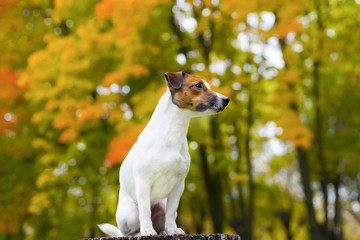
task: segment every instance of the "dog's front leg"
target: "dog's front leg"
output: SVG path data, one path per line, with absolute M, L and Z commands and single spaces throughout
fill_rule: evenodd
M 139 215 L 140 227 L 140 231 L 141 235 L 157 235 L 157 234 L 153 227 L 151 219 L 151 212 L 150 191 L 150 186 L 147 181 L 142 181 L 144 180 L 137 179 L 136 182 L 136 193 L 138 204 Z
M 176 220 L 177 214 L 177 210 L 179 203 L 180 198 L 184 190 L 184 182 L 182 179 L 174 188 L 170 193 L 167 198 L 166 214 L 165 225 L 165 230 L 168 235 L 172 235 L 185 234 L 185 233 L 182 229 L 177 227 Z

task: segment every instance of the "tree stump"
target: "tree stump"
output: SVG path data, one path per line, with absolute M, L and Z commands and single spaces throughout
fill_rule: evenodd
M 184 234 L 186 235 L 167 235 L 145 236 L 140 236 L 118 237 L 110 237 L 92 238 L 82 239 L 85 240 L 240 240 L 240 236 L 239 235 L 229 234 L 202 234 L 190 235 Z

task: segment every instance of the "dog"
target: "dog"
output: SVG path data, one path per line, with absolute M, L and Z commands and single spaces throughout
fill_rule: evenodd
M 123 162 L 120 169 L 120 189 L 116 215 L 117 227 L 107 223 L 97 225 L 101 230 L 112 237 L 139 235 L 154 235 L 161 234 L 174 235 L 185 234 L 183 230 L 177 227 L 176 221 L 178 204 L 184 189 L 184 182 L 190 166 L 190 158 L 186 136 L 191 118 L 219 113 L 225 109 L 229 102 L 229 98 L 210 90 L 210 85 L 201 79 L 184 72 L 166 72 L 165 76 L 167 83 L 167 89 L 160 99 L 150 120 L 140 135 Z

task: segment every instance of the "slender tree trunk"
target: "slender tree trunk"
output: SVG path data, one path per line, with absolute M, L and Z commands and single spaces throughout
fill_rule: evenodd
M 318 70 L 320 65 L 320 61 L 316 61 L 314 65 L 313 75 L 314 79 L 314 94 L 315 100 L 314 98 L 315 106 L 315 135 L 317 150 L 317 156 L 319 163 L 321 167 L 321 177 L 322 175 L 321 183 L 321 187 L 323 195 L 324 204 L 323 208 L 324 214 L 324 227 L 325 225 L 324 231 L 325 239 L 329 239 L 329 232 L 328 209 L 328 191 L 327 189 L 329 181 L 328 178 L 328 173 L 326 165 L 326 161 L 325 161 L 323 152 L 322 131 L 322 120 L 319 103 L 320 98 L 319 89 L 319 83 L 320 79 Z
M 319 225 L 316 219 L 315 212 L 312 200 L 312 191 L 310 187 L 310 182 L 308 168 L 306 153 L 301 147 L 297 147 L 297 157 L 300 170 L 302 184 L 305 197 L 306 206 L 309 223 L 310 227 L 311 239 L 314 240 L 318 240 L 322 239 L 322 235 L 321 234 Z
M 322 118 L 319 105 L 320 97 L 320 93 L 319 89 L 320 79 L 319 69 L 321 64 L 320 58 L 317 58 L 314 62 L 313 74 L 314 88 L 314 95 L 315 117 L 315 135 L 317 151 L 317 155 L 321 168 L 321 173 L 322 177 L 321 182 L 321 187 L 323 195 L 324 204 L 323 208 L 324 214 L 324 235 L 327 240 L 329 237 L 329 232 L 328 209 L 328 191 L 327 189 L 329 181 L 328 178 L 328 173 L 325 158 L 324 160 L 322 137 Z M 315 9 L 317 13 L 318 17 L 317 24 L 317 29 L 319 34 L 317 47 L 319 54 L 317 55 L 321 54 L 323 45 L 323 36 L 324 32 L 323 17 L 321 7 L 321 0 L 315 0 Z
M 238 223 L 242 225 L 235 228 L 238 229 L 238 233 L 241 237 L 241 239 L 246 239 L 246 226 L 243 225 L 246 221 L 246 216 L 245 203 L 244 192 L 243 187 L 244 183 L 239 181 L 236 185 L 237 189 L 239 193 L 239 201 L 240 215 Z M 243 174 L 244 170 L 243 169 L 243 164 L 241 163 L 242 155 L 241 153 L 242 145 L 240 140 L 242 135 L 241 132 L 240 128 L 236 120 L 234 120 L 233 124 L 236 136 L 237 136 L 237 145 L 239 150 L 238 153 L 238 157 L 236 165 L 236 169 L 235 169 L 237 174 Z
M 293 238 L 293 234 L 292 236 L 291 230 L 290 223 L 286 228 L 286 230 L 287 240 L 292 240 Z
M 91 212 L 89 216 L 89 223 L 90 227 L 89 230 L 90 234 L 89 237 L 94 239 L 96 231 L 98 231 L 98 228 L 96 227 L 96 223 L 98 219 L 97 216 L 97 207 L 98 207 L 95 201 L 96 196 L 95 192 L 97 192 L 98 191 L 93 191 L 93 193 L 91 205 Z
M 223 230 L 224 213 L 223 206 L 223 191 L 222 186 L 221 175 L 220 170 L 216 168 L 215 171 L 213 178 L 215 180 L 214 185 L 216 190 L 215 203 L 216 210 L 212 208 L 212 210 L 217 212 L 217 217 L 214 222 L 214 231 L 220 234 Z M 221 136 L 221 134 L 218 121 L 218 116 L 215 115 L 210 118 L 212 140 L 212 144 L 215 154 L 215 164 L 220 161 L 224 157 L 223 154 L 225 151 Z M 223 175 L 225 170 L 223 168 Z
M 338 176 L 335 181 L 334 184 L 336 200 L 335 201 L 335 208 L 334 227 L 334 239 L 337 240 L 343 240 L 342 220 L 342 214 L 340 197 L 339 193 L 340 181 L 340 177 Z
M 212 177 L 209 168 L 207 160 L 206 148 L 203 144 L 199 144 L 199 149 L 202 167 L 203 171 L 206 190 L 209 202 L 210 210 L 213 226 L 214 232 L 222 233 L 223 231 L 222 225 L 223 221 L 223 216 L 222 195 L 222 191 L 219 173 L 216 173 L 214 177 Z
M 292 240 L 293 238 L 293 234 L 291 232 L 291 225 L 292 212 L 292 208 L 288 209 L 284 209 L 278 213 L 279 216 L 286 230 L 286 232 L 287 240 Z
M 252 108 L 253 100 L 251 90 L 249 87 L 249 94 L 248 107 L 247 126 L 247 130 L 245 138 L 245 151 L 247 167 L 248 182 L 249 194 L 249 206 L 247 212 L 247 239 L 250 240 L 253 238 L 253 231 L 254 211 L 254 190 L 253 173 L 253 169 L 251 155 L 250 143 L 251 139 L 251 131 L 253 120 L 253 115 Z
M 312 200 L 312 195 L 313 197 L 312 191 L 310 185 L 309 173 L 307 159 L 307 155 L 304 149 L 300 147 L 296 148 L 297 157 L 301 178 L 301 183 L 304 193 L 305 197 L 305 201 L 308 218 L 310 227 L 310 234 L 311 240 L 321 240 L 323 236 L 322 237 L 320 226 L 316 218 L 314 206 Z M 290 107 L 293 110 L 298 114 L 299 113 L 297 103 L 293 102 Z M 285 39 L 279 39 L 279 42 L 282 52 L 284 52 L 285 44 Z M 288 88 L 292 90 L 294 89 L 294 84 L 288 84 Z M 288 67 L 286 61 L 285 63 L 285 69 L 289 68 Z
M 232 195 L 232 187 L 234 187 L 232 184 L 232 180 L 225 177 L 223 182 L 223 186 L 226 186 L 226 189 L 224 189 L 229 195 L 230 201 L 230 205 L 229 222 L 228 220 L 229 225 L 234 231 L 237 234 L 241 236 L 239 237 L 243 239 L 242 233 L 243 235 L 243 216 L 239 213 L 239 209 L 238 198 Z M 238 186 L 236 183 L 235 185 L 236 189 Z
M 310 185 L 309 170 L 307 160 L 307 155 L 305 151 L 302 147 L 297 147 L 296 150 L 297 154 L 297 158 L 300 171 L 301 178 L 301 182 L 305 197 L 305 200 L 307 212 L 310 228 L 311 239 L 314 240 L 319 240 L 323 239 L 323 234 L 322 236 L 320 226 L 316 218 L 315 211 L 312 199 L 313 197 L 312 189 L 311 189 Z M 297 107 L 294 102 L 291 107 L 292 109 L 298 113 L 298 107 Z M 290 88 L 292 87 L 291 85 Z
M 205 208 L 203 203 L 202 205 L 201 203 L 199 204 L 189 204 L 190 212 L 192 212 L 191 216 L 193 225 L 192 227 L 195 229 L 195 233 L 198 234 L 199 234 L 203 233 L 204 227 L 204 220 L 206 217 L 206 206 Z M 182 226 L 182 224 L 178 224 L 181 226 Z M 187 232 L 185 228 L 185 232 Z

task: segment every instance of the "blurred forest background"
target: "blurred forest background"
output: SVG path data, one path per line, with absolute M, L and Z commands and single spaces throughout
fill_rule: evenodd
M 178 223 L 188 234 L 221 232 L 241 234 L 242 240 L 263 239 L 360 240 L 360 0 L 147 0 L 89 0 L 85 1 L 55 0 L 0 0 L 0 239 L 79 239 L 85 237 L 104 236 L 95 225 L 104 222 L 115 223 L 115 211 L 119 187 L 118 176 L 119 166 L 149 118 L 165 88 L 164 72 L 182 70 L 205 79 L 212 84 L 214 89 L 230 97 L 231 101 L 227 109 L 216 117 L 193 119 L 188 136 L 192 163 L 178 213 Z

